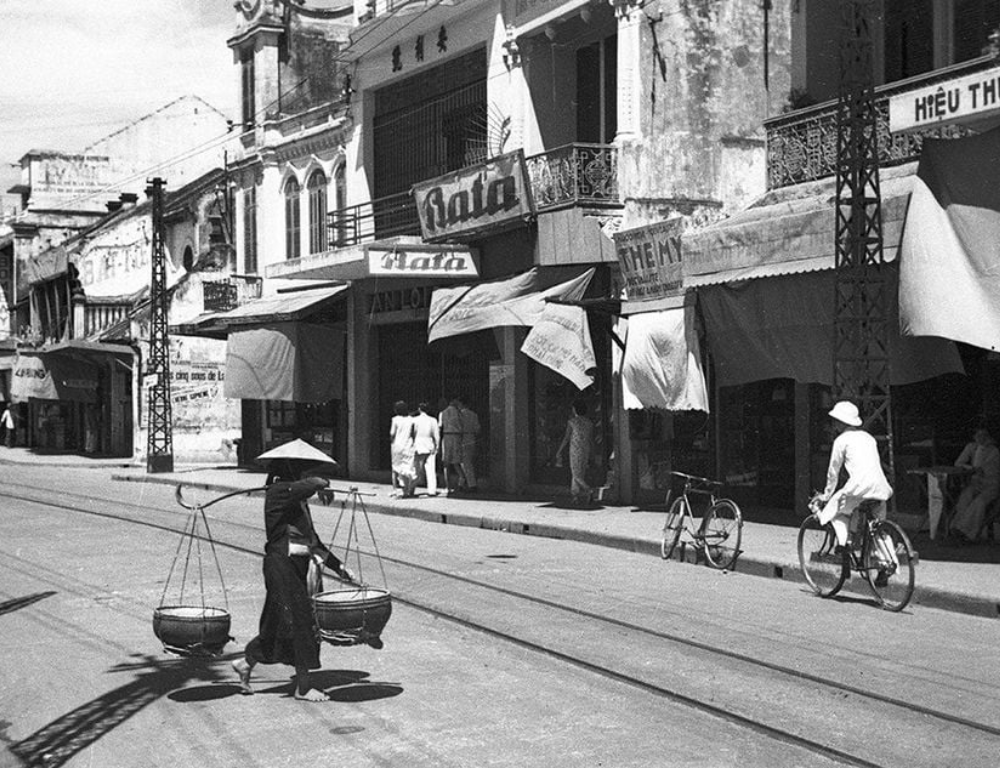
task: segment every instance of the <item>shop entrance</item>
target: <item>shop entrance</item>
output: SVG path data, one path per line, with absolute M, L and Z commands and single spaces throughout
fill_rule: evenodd
M 373 421 L 373 466 L 383 471 L 390 468 L 389 426 L 396 402 L 402 400 L 413 410 L 421 401 L 429 404 L 431 414 L 436 417 L 443 404 L 453 397 L 460 397 L 479 417 L 481 428 L 476 465 L 477 472 L 485 475 L 489 466 L 489 362 L 500 358 L 492 330 L 451 337 L 428 344 L 426 321 L 382 326 L 378 328 L 378 379 L 377 416 Z

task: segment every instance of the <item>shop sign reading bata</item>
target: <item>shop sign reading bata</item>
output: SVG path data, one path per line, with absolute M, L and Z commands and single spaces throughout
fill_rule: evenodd
M 631 301 L 661 298 L 680 288 L 682 283 L 681 239 L 683 220 L 679 217 L 662 222 L 614 233 L 615 245 L 627 298 Z
M 966 118 L 979 117 L 1000 111 L 1000 68 L 995 68 L 891 96 L 889 103 L 890 132 L 898 132 L 957 122 Z
M 391 246 L 371 244 L 366 246 L 369 275 L 407 277 L 449 277 L 458 278 L 479 277 L 475 254 L 471 248 L 412 244 Z
M 433 241 L 461 234 L 466 234 L 504 223 L 518 221 L 533 215 L 534 211 L 522 151 L 518 151 L 491 159 L 483 164 L 462 169 L 413 186 L 412 191 L 419 217 L 424 240 Z

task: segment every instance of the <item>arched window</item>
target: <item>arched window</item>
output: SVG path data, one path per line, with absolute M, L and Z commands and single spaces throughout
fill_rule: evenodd
M 285 204 L 286 257 L 289 260 L 301 258 L 301 217 L 300 186 L 296 179 L 290 178 L 286 183 L 284 188 Z
M 326 225 L 327 207 L 327 178 L 321 170 L 316 170 L 309 177 L 307 184 L 309 207 L 309 235 L 310 253 L 318 253 L 328 249 L 328 241 Z
M 189 272 L 192 270 L 194 263 L 194 254 L 191 246 L 187 245 L 184 250 L 182 263 L 185 270 Z
M 334 171 L 334 235 L 334 244 L 339 246 L 346 244 L 347 233 L 346 228 L 347 189 L 345 163 L 340 163 Z

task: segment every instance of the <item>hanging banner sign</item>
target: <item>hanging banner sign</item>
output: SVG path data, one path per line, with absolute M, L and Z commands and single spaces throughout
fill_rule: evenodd
M 494 158 L 485 163 L 460 170 L 413 186 L 412 191 L 419 217 L 424 240 L 431 242 L 523 220 L 535 214 L 522 151 L 518 151 Z
M 901 132 L 958 122 L 974 117 L 979 118 L 1000 112 L 1000 68 L 995 68 L 891 96 L 889 100 L 889 122 L 890 132 Z
M 449 246 L 369 244 L 365 246 L 367 257 L 369 275 L 373 276 L 470 278 L 479 276 L 477 257 L 473 249 Z
M 592 371 L 597 367 L 586 312 L 581 307 L 546 303 L 540 321 L 530 330 L 520 350 L 530 358 L 562 375 L 582 390 L 594 383 Z
M 679 218 L 615 233 L 614 240 L 627 299 L 631 301 L 661 298 L 677 291 L 682 285 L 681 239 L 683 219 Z

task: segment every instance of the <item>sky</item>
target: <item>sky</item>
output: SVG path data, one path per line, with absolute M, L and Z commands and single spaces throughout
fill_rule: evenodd
M 182 96 L 194 94 L 231 118 L 237 91 L 231 51 L 225 43 L 235 32 L 236 12 L 230 0 L 0 0 L 0 187 L 5 212 L 14 200 L 5 192 L 21 178 L 16 164 L 29 149 L 44 149 L 75 152 Z

